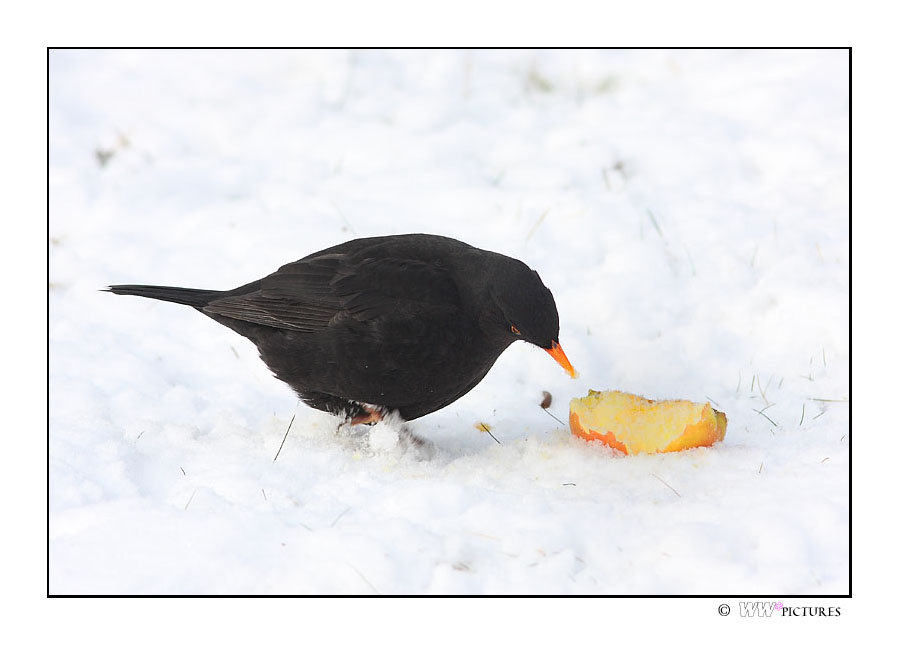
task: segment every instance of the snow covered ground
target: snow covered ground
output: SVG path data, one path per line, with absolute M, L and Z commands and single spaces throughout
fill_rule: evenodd
M 542 594 L 844 594 L 849 588 L 849 381 L 848 54 L 844 51 L 355 51 L 54 51 L 50 59 L 50 593 Z M 559 304 L 562 346 L 582 377 L 572 382 L 544 352 L 514 343 L 474 392 L 412 425 L 436 446 L 431 459 L 401 449 L 388 425 L 336 435 L 334 419 L 301 405 L 258 359 L 251 343 L 187 307 L 99 292 L 107 284 L 135 282 L 226 289 L 248 282 L 308 253 L 355 237 L 417 231 L 437 233 L 520 258 L 538 270 Z M 730 418 L 726 440 L 712 448 L 631 458 L 576 438 L 538 406 L 544 389 L 554 394 L 550 412 L 564 421 L 569 399 L 590 389 L 618 388 L 656 398 L 709 399 Z M 490 423 L 495 440 L 473 426 Z

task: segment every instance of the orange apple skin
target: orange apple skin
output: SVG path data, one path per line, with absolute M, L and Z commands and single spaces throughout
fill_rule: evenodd
M 628 455 L 628 450 L 625 444 L 619 442 L 611 431 L 603 434 L 590 429 L 586 429 L 581 425 L 579 416 L 574 411 L 570 411 L 570 427 L 574 434 L 588 441 L 599 441 Z
M 714 410 L 707 402 L 701 415 L 701 420 L 697 423 L 686 427 L 682 434 L 660 452 L 671 452 L 704 446 L 710 446 L 724 438 L 727 421 L 725 414 Z

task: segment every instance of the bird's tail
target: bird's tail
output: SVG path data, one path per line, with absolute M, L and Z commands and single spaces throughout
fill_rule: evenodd
M 132 295 L 187 305 L 200 308 L 206 305 L 222 293 L 221 291 L 177 287 L 142 285 L 113 285 L 104 290 L 121 295 Z

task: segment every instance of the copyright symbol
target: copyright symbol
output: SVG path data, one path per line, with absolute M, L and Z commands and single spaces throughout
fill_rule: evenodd
M 728 616 L 730 613 L 730 607 L 726 604 L 721 604 L 718 608 L 718 613 L 722 616 Z

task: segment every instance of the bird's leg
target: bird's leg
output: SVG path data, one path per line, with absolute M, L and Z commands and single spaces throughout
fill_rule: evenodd
M 433 442 L 417 435 L 409 429 L 408 425 L 404 422 L 399 429 L 398 434 L 400 445 L 406 449 L 413 447 L 427 458 L 433 457 L 435 450 Z
M 366 404 L 362 404 L 362 408 L 366 411 L 363 413 L 349 418 L 350 425 L 365 424 L 373 424 L 383 420 L 383 413 L 381 407 Z

